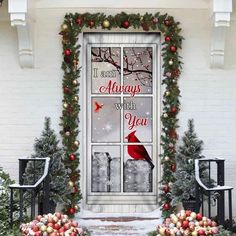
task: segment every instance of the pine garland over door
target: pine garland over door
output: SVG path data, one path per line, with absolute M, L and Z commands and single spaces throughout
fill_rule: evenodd
M 77 139 L 79 131 L 79 122 L 78 118 L 80 110 L 78 93 L 79 91 L 79 82 L 81 67 L 79 63 L 80 46 L 78 42 L 79 35 L 85 28 L 93 30 L 93 29 L 102 28 L 104 32 L 111 31 L 121 28 L 130 31 L 132 28 L 144 31 L 162 32 L 162 65 L 163 69 L 162 84 L 165 89 L 162 101 L 163 103 L 163 111 L 161 116 L 162 128 L 161 139 L 162 153 L 160 157 L 163 171 L 160 190 L 160 203 L 164 217 L 168 217 L 175 209 L 171 204 L 171 187 L 174 180 L 174 173 L 176 169 L 175 152 L 176 141 L 178 137 L 176 130 L 178 123 L 177 115 L 180 109 L 180 104 L 179 100 L 180 94 L 178 83 L 181 71 L 181 58 L 179 54 L 183 38 L 180 34 L 181 30 L 179 26 L 180 23 L 175 21 L 173 17 L 166 14 L 163 15 L 158 12 L 154 14 L 147 13 L 143 15 L 139 14 L 129 14 L 122 12 L 115 15 L 106 15 L 103 13 L 92 14 L 88 13 L 81 14 L 77 13 L 66 14 L 64 21 L 61 27 L 60 35 L 62 36 L 63 56 L 62 68 L 64 72 L 63 85 L 63 108 L 61 120 L 63 145 L 66 156 L 64 163 L 69 170 L 71 191 L 68 195 L 68 199 L 69 203 L 64 208 L 66 212 L 72 215 L 79 211 L 78 203 L 82 198 L 80 186 L 80 174 L 78 171 L 80 161 L 79 150 L 80 143 Z

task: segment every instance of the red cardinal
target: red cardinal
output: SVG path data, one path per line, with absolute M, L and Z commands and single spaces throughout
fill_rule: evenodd
M 100 110 L 100 108 L 101 110 L 104 105 L 105 104 L 99 104 L 96 100 L 95 102 L 95 107 L 94 112 L 99 112 Z
M 153 164 L 151 159 L 146 149 L 143 145 L 128 145 L 127 150 L 128 150 L 128 154 L 134 159 L 145 159 L 150 165 L 152 170 L 154 168 L 154 164 Z M 135 135 L 136 130 L 132 132 L 125 138 L 128 139 L 129 144 L 130 143 L 140 143 L 140 141 Z

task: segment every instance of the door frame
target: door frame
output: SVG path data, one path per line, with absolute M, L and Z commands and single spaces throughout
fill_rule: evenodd
M 153 147 L 156 143 L 157 149 L 156 156 L 153 151 L 153 156 L 155 155 L 155 159 L 156 170 L 153 179 L 153 192 L 151 193 L 139 194 L 135 193 L 123 194 L 122 195 L 113 193 L 109 194 L 102 194 L 99 196 L 96 194 L 88 194 L 88 190 L 90 182 L 88 179 L 90 179 L 89 175 L 87 157 L 90 160 L 87 145 L 87 135 L 88 130 L 87 113 L 87 92 L 87 84 L 86 80 L 87 62 L 87 44 L 89 43 L 86 38 L 86 35 L 91 34 L 121 34 L 125 32 L 120 31 L 112 32 L 112 31 L 107 33 L 101 32 L 84 32 L 79 35 L 79 43 L 81 46 L 81 51 L 79 61 L 81 61 L 83 66 L 82 69 L 82 78 L 80 81 L 80 86 L 81 88 L 79 93 L 81 110 L 80 116 L 79 118 L 81 126 L 81 131 L 79 137 L 81 143 L 80 154 L 82 158 L 81 159 L 80 172 L 81 170 L 81 188 L 83 196 L 82 204 L 84 209 L 94 209 L 93 206 L 102 205 L 150 205 L 154 206 L 155 209 L 158 205 L 158 198 L 161 176 L 161 165 L 159 156 L 162 151 L 162 148 L 160 144 L 161 127 L 161 123 L 160 119 L 162 108 L 162 93 L 161 78 L 162 70 L 161 66 L 162 62 L 161 51 L 161 39 L 162 35 L 158 32 L 146 33 L 142 31 L 126 33 L 124 34 L 143 35 L 155 35 L 156 41 L 151 44 L 155 44 L 156 50 L 155 56 L 156 58 L 156 72 L 154 76 L 156 76 L 155 83 L 155 87 L 153 87 L 153 95 L 156 100 L 156 114 L 152 114 L 156 116 L 156 124 L 155 133 L 153 133 L 153 139 L 157 138 L 154 143 L 154 139 L 153 141 Z

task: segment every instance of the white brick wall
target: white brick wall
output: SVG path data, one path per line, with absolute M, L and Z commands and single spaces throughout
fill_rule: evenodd
M 43 126 L 43 120 L 46 115 L 52 117 L 53 126 L 59 133 L 59 118 L 61 114 L 61 104 L 62 94 L 61 90 L 62 72 L 60 68 L 61 64 L 61 45 L 58 33 L 64 14 L 72 10 L 68 9 L 37 9 L 35 19 L 35 54 L 36 64 L 35 69 L 20 69 L 17 56 L 17 38 L 15 29 L 11 28 L 9 22 L 0 21 L 0 142 L 0 165 L 10 172 L 12 177 L 17 178 L 18 165 L 17 158 L 21 156 L 26 156 L 31 153 L 35 137 L 39 136 Z M 236 62 L 235 58 L 236 52 L 236 45 L 234 41 L 236 34 L 236 21 L 231 22 L 227 40 L 225 70 L 209 69 L 211 23 L 208 9 L 189 10 L 185 9 L 166 9 L 167 12 L 181 22 L 185 39 L 183 46 L 182 55 L 184 59 L 183 73 L 180 80 L 181 96 L 181 111 L 179 117 L 179 133 L 182 134 L 189 118 L 194 118 L 197 133 L 204 141 L 204 154 L 210 157 L 226 157 L 226 181 L 228 185 L 232 185 L 236 188 L 236 181 L 233 174 L 236 169 L 236 152 L 235 148 L 236 138 Z M 93 11 L 89 9 L 72 9 L 77 12 Z M 236 202 L 236 191 L 234 191 L 234 202 Z M 165 12 L 165 8 L 160 11 Z M 139 8 L 138 12 L 143 11 Z M 111 9 L 106 11 L 110 13 Z

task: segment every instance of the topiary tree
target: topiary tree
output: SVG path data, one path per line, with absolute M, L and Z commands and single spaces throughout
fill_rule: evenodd
M 176 181 L 173 183 L 172 190 L 171 195 L 172 193 L 172 206 L 176 206 L 178 203 L 190 200 L 195 200 L 196 191 L 195 190 L 195 160 L 202 158 L 203 141 L 199 140 L 194 130 L 194 121 L 189 119 L 188 124 L 188 130 L 184 134 L 182 138 L 182 144 L 178 148 L 176 156 L 177 170 L 176 168 L 175 177 Z M 209 176 L 206 164 L 202 163 L 200 165 L 200 175 L 201 179 L 205 185 L 209 186 Z
M 66 203 L 67 201 L 65 195 L 68 194 L 69 188 L 68 182 L 69 182 L 67 171 L 62 161 L 63 157 L 63 150 L 58 146 L 59 142 L 56 135 L 54 130 L 51 129 L 50 118 L 46 117 L 45 119 L 44 130 L 43 130 L 40 138 L 36 138 L 34 146 L 34 154 L 30 157 L 35 158 L 42 158 L 49 157 L 50 159 L 49 173 L 50 187 L 50 200 L 54 202 L 54 204 L 61 203 Z M 44 167 L 44 162 L 38 161 L 32 162 L 34 161 L 29 161 L 26 168 L 24 176 L 24 184 L 33 184 L 42 176 Z

